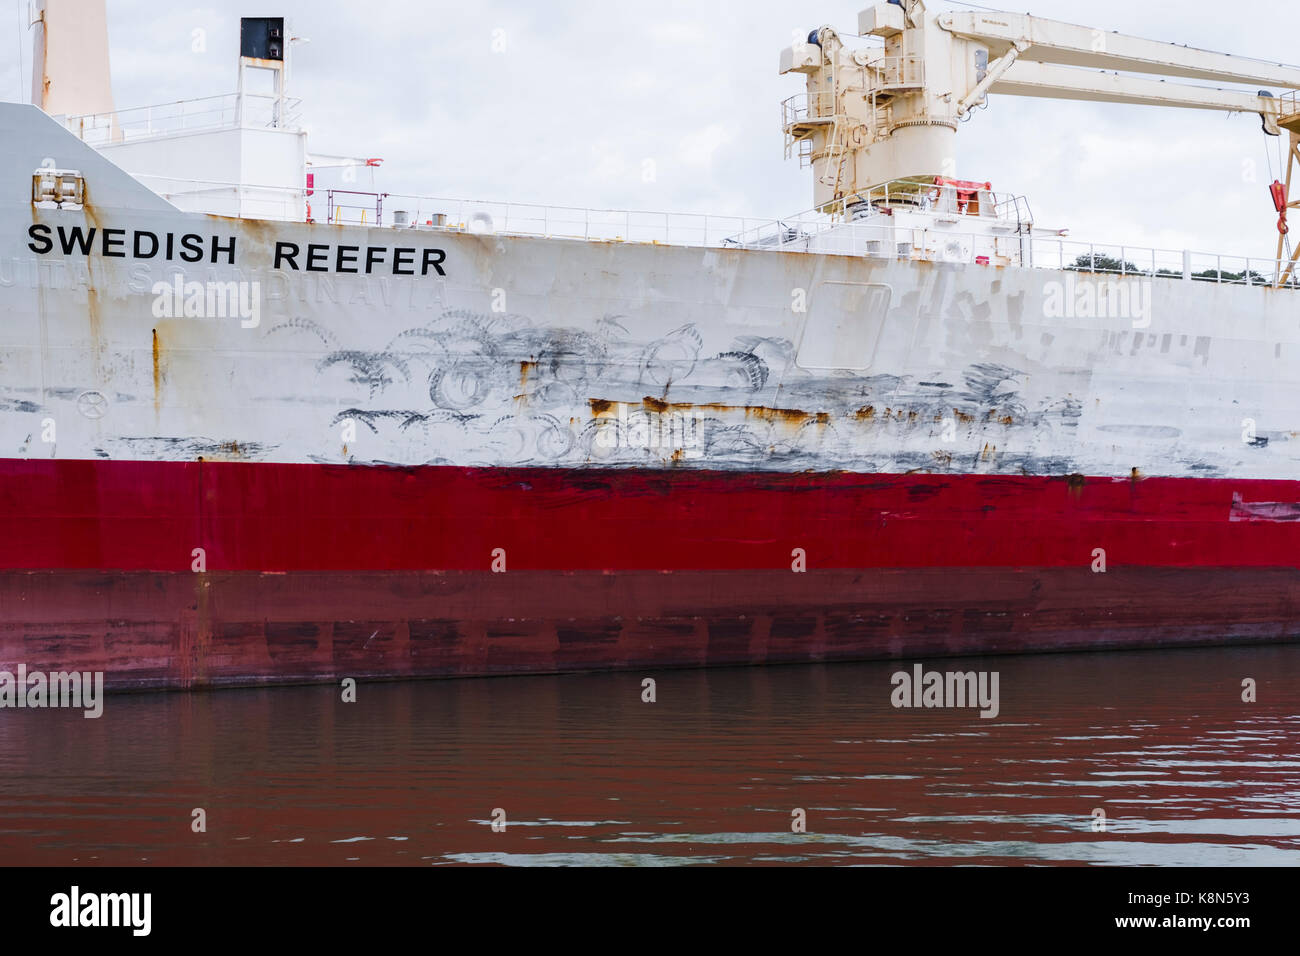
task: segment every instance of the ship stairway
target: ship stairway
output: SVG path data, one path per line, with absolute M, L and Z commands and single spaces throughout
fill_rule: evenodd
M 828 136 L 826 148 L 822 155 L 826 173 L 820 179 L 821 183 L 831 188 L 833 196 L 837 194 L 844 179 L 845 169 L 849 158 L 850 152 L 844 141 L 843 133 L 846 129 L 842 114 L 837 113 Z M 829 170 L 834 163 L 834 176 L 829 176 Z

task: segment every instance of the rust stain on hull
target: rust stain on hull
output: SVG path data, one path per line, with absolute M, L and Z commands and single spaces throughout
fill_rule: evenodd
M 238 440 L 231 440 L 204 446 L 204 453 L 196 456 L 194 460 L 200 463 L 213 462 L 238 462 L 255 460 L 258 447 L 254 444 L 251 448 L 240 444 Z
M 103 337 L 102 307 L 99 290 L 96 285 L 94 269 L 96 260 L 94 256 L 88 256 L 85 263 L 87 290 L 87 314 L 95 385 L 107 384 L 104 367 L 106 344 Z M 83 197 L 83 214 L 88 224 L 87 228 L 101 234 L 103 227 L 91 198 L 88 184 Z
M 88 262 L 87 271 L 89 286 L 87 290 L 87 307 L 88 327 L 91 340 L 90 347 L 93 360 L 95 384 L 103 384 L 105 380 L 103 368 L 103 359 L 104 347 L 101 308 L 98 290 L 94 287 L 93 272 Z
M 831 416 L 826 412 L 810 413 L 802 410 L 755 406 L 730 405 L 718 403 L 695 404 L 689 403 L 673 403 L 646 396 L 640 402 L 645 411 L 658 414 L 708 412 L 719 414 L 735 414 L 768 422 L 801 425 L 811 422 L 829 424 Z M 600 417 L 614 412 L 620 403 L 602 399 L 588 399 L 593 417 Z
M 205 455 L 200 458 L 201 461 L 243 461 L 248 459 L 249 455 L 248 449 L 241 445 L 238 440 L 223 441 L 214 449 L 208 449 Z
M 1055 480 L 1062 480 L 1066 482 L 1068 495 L 1071 499 L 1077 502 L 1081 499 L 1087 483 L 1087 477 L 1078 473 L 1074 473 Z
M 161 359 L 161 350 L 159 336 L 156 327 L 152 332 L 152 365 L 154 400 L 154 406 L 156 415 L 160 413 L 161 403 L 161 386 L 162 382 Z

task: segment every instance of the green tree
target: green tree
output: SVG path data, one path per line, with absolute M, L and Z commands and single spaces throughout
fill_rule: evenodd
M 1078 256 L 1072 265 L 1065 266 L 1067 270 L 1076 271 L 1085 271 L 1103 273 L 1128 273 L 1141 274 L 1144 270 L 1140 269 L 1136 264 L 1100 253 L 1085 253 Z
M 1086 271 L 1099 273 L 1132 274 L 1144 275 L 1149 273 L 1132 262 L 1098 253 L 1085 253 L 1078 256 L 1074 262 L 1064 268 L 1073 271 Z M 1269 278 L 1253 269 L 1233 272 L 1210 269 L 1192 273 L 1190 277 L 1194 280 L 1267 286 L 1273 284 Z M 1163 268 L 1155 270 L 1154 275 L 1162 277 L 1182 278 L 1182 271 Z

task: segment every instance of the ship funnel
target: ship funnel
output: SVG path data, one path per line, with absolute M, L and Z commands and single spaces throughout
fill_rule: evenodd
M 31 102 L 51 115 L 111 114 L 115 109 L 112 95 L 106 10 L 106 0 L 35 0 L 32 4 L 33 64 Z

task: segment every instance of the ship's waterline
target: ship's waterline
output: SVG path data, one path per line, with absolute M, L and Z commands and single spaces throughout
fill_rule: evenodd
M 0 668 L 12 659 L 55 670 L 69 657 L 105 673 L 109 689 L 173 688 L 366 679 L 487 675 L 1289 641 L 1296 635 L 1289 614 L 1300 596 L 1300 572 L 1289 566 L 1300 524 L 1264 501 L 1272 494 L 1300 496 L 1296 483 L 928 476 L 739 474 L 732 472 L 277 465 L 264 462 L 99 462 L 24 462 L 6 472 L 3 517 L 13 533 L 0 548 Z M 111 518 L 92 522 L 63 503 L 91 499 Z
M 168 687 L 988 653 L 1294 639 L 1300 455 L 1300 335 L 1292 291 L 1153 277 L 1105 307 L 1081 308 L 1075 291 L 1093 281 L 1059 270 L 740 248 L 711 248 L 227 219 L 158 208 L 157 197 L 37 111 L 0 105 L 4 167 L 18 184 L 50 154 L 81 170 L 89 199 L 82 209 L 33 209 L 26 193 L 5 193 L 2 214 L 24 228 L 0 231 L 0 263 L 37 255 L 42 266 L 1 287 L 0 511 L 12 532 L 0 544 L 0 664 L 103 670 L 108 688 Z M 156 283 L 233 283 L 257 297 L 257 320 L 203 322 L 157 306 Z M 130 258 L 143 236 L 212 238 L 172 247 L 203 262 Z M 1189 596 L 1219 595 L 1212 612 Z

